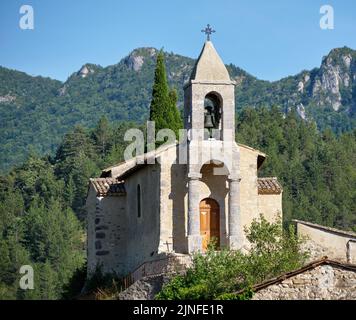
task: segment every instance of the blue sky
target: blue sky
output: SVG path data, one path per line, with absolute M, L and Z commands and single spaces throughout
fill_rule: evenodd
M 203 0 L 133 0 L 0 0 L 0 65 L 10 68 L 24 71 L 32 75 L 42 75 L 61 80 L 65 80 L 71 73 L 76 71 L 84 64 L 88 62 L 105 66 L 116 63 L 135 48 L 144 46 L 163 47 L 167 51 L 197 58 L 205 38 L 200 31 L 208 22 L 218 31 L 212 37 L 214 44 L 225 63 L 233 63 L 261 79 L 276 80 L 289 75 L 295 74 L 304 69 L 311 69 L 320 65 L 321 60 L 332 48 L 346 46 L 356 49 L 356 0 L 268 0 Z M 24 4 L 32 5 L 34 9 L 35 30 L 23 30 L 19 29 L 20 7 Z M 319 25 L 321 15 L 319 11 L 321 6 L 327 4 L 332 5 L 335 13 L 335 30 L 322 30 Z

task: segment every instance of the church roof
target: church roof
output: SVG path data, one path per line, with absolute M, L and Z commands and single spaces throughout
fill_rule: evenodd
M 276 177 L 270 177 L 266 178 L 258 178 L 258 182 L 257 180 L 258 186 L 258 194 L 262 194 L 266 195 L 271 194 L 280 194 L 283 190 Z
M 119 178 L 107 177 L 103 178 L 94 178 L 90 179 L 90 181 L 94 187 L 97 193 L 97 196 L 121 196 L 126 195 L 125 185 L 123 179 L 130 175 L 139 169 L 147 164 L 140 164 L 132 167 L 121 175 Z M 257 180 L 258 194 L 265 195 L 276 195 L 280 194 L 283 190 L 281 186 L 276 177 L 267 177 L 263 178 L 258 178 Z
M 127 172 L 134 172 L 137 168 L 142 166 L 147 163 L 155 163 L 155 159 L 161 155 L 161 154 L 169 149 L 178 147 L 178 143 L 171 143 L 173 144 L 165 145 L 161 146 L 154 150 L 132 158 L 107 168 L 103 169 L 101 177 L 118 177 L 125 174 Z
M 115 178 L 91 178 L 90 181 L 94 187 L 97 193 L 97 196 L 121 196 L 126 195 L 126 192 L 124 182 L 119 180 Z
M 226 81 L 231 82 L 229 74 L 223 62 L 214 47 L 211 41 L 206 41 L 201 52 L 199 57 L 195 65 L 191 75 L 190 80 L 211 81 Z
M 142 163 L 142 159 L 145 164 L 149 159 L 153 159 L 158 157 L 162 153 L 166 151 L 171 148 L 180 146 L 176 142 L 171 144 L 162 146 L 157 149 L 139 156 L 137 156 L 131 159 L 114 165 L 109 167 L 102 170 L 102 177 L 118 177 L 125 174 L 127 172 L 131 172 L 135 171 L 135 167 L 141 167 L 140 162 Z M 267 155 L 259 150 L 253 148 L 242 144 L 241 143 L 237 143 L 238 146 L 245 149 L 255 153 L 258 155 L 258 168 L 261 166 Z

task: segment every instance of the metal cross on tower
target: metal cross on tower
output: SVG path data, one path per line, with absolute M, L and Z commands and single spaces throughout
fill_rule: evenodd
M 211 34 L 217 32 L 211 28 L 210 24 L 207 24 L 207 27 L 204 29 L 200 31 L 204 33 L 207 35 L 207 41 L 210 41 L 210 36 Z

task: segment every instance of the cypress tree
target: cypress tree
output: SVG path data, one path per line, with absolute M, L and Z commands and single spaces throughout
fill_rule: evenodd
M 176 89 L 172 89 L 169 94 L 169 98 L 170 102 L 169 106 L 172 120 L 172 126 L 171 128 L 175 133 L 178 141 L 179 128 L 180 130 L 183 126 L 183 124 L 181 116 L 179 111 L 177 107 L 178 96 L 177 91 Z
M 157 133 L 160 129 L 165 129 L 167 128 L 173 130 L 178 138 L 178 129 L 182 127 L 182 121 L 178 110 L 176 105 L 177 103 L 177 94 L 176 90 L 170 90 L 167 80 L 165 64 L 164 63 L 164 55 L 162 49 L 158 54 L 153 87 L 152 94 L 152 98 L 150 108 L 150 121 L 155 121 L 155 128 Z
M 161 49 L 157 56 L 157 63 L 156 65 L 154 81 L 152 93 L 152 98 L 150 108 L 150 121 L 155 121 L 156 132 L 161 129 L 168 128 L 167 113 L 168 109 L 167 105 L 169 101 L 169 89 L 167 81 L 164 60 L 164 55 Z

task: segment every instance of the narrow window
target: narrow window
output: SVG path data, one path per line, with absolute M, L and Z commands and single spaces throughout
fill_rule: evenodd
M 137 215 L 139 219 L 141 216 L 141 188 L 139 184 L 137 186 Z

